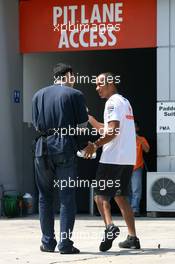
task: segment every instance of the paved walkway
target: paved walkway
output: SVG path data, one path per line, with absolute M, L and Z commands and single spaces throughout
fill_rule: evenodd
M 175 218 L 140 218 L 136 221 L 138 236 L 141 238 L 142 250 L 121 250 L 118 246 L 118 242 L 124 240 L 127 234 L 127 229 L 125 224 L 121 217 L 114 217 L 115 223 L 121 228 L 121 235 L 114 241 L 113 246 L 110 251 L 106 253 L 102 253 L 97 250 L 103 233 L 104 228 L 103 223 L 100 217 L 78 216 L 75 226 L 74 233 L 74 237 L 75 245 L 81 250 L 81 254 L 77 255 L 61 255 L 57 252 L 53 253 L 43 253 L 39 251 L 40 239 L 40 232 L 38 216 L 34 216 L 30 217 L 13 219 L 0 218 L 0 264 L 23 264 L 27 263 L 32 264 L 57 264 L 66 263 L 103 264 L 113 264 L 111 263 L 120 264 L 138 264 L 175 264 Z M 59 232 L 59 221 L 57 218 L 56 223 L 56 231 Z

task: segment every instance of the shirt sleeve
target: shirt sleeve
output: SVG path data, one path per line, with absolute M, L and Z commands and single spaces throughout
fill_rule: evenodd
M 106 118 L 107 122 L 114 121 L 121 121 L 121 110 L 120 103 L 118 103 L 118 102 L 111 99 L 112 100 L 109 100 L 106 104 Z
M 38 121 L 37 123 L 38 119 L 38 114 L 37 101 L 37 97 L 38 96 L 34 95 L 32 101 L 32 123 L 36 130 L 38 129 L 38 123 L 37 125 Z
M 73 99 L 73 103 L 75 118 L 76 125 L 80 126 L 81 127 L 82 123 L 84 127 L 84 124 L 88 122 L 88 116 L 85 100 L 83 95 L 80 91 L 79 93 L 75 94 Z

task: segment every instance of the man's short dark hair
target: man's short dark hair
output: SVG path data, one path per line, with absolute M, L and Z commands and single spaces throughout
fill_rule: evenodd
M 66 75 L 66 73 L 70 72 L 71 76 L 73 72 L 72 69 L 73 68 L 69 65 L 62 63 L 58 63 L 54 68 L 53 70 L 54 78 L 55 79 L 59 80 L 60 79 Z
M 116 78 L 115 74 L 114 74 L 110 72 L 106 72 L 99 75 L 104 75 L 105 77 L 105 84 L 112 83 L 115 85 L 115 76 Z

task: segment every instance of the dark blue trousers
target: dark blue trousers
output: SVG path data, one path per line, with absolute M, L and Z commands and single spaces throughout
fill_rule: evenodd
M 35 160 L 36 180 L 36 184 L 38 188 L 39 194 L 39 210 L 40 222 L 42 234 L 42 244 L 49 249 L 55 249 L 57 242 L 55 237 L 54 226 L 54 220 L 55 210 L 54 203 L 55 193 L 59 193 L 60 209 L 60 240 L 58 246 L 59 249 L 68 249 L 74 244 L 71 240 L 71 234 L 73 230 L 74 225 L 76 208 L 75 197 L 75 188 L 73 183 L 71 187 L 69 183 L 72 179 L 72 182 L 77 179 L 77 173 L 76 162 L 74 157 L 67 158 L 62 154 L 57 155 L 48 156 L 48 169 L 43 157 L 36 157 Z

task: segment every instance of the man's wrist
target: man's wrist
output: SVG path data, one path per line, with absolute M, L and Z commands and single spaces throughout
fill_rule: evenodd
M 95 141 L 93 144 L 95 151 L 99 148 L 99 147 Z
M 88 114 L 88 116 L 89 122 L 93 121 L 94 117 L 93 116 Z
M 100 146 L 101 147 L 99 143 L 99 141 L 96 141 L 93 143 L 97 150 Z

